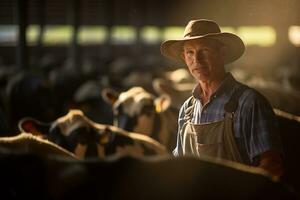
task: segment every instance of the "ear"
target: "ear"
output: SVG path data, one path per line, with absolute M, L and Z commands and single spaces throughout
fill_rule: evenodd
M 180 54 L 180 59 L 181 57 L 182 61 L 184 61 L 185 64 L 185 57 L 183 49 Z
M 20 120 L 18 124 L 18 127 L 21 132 L 25 132 L 30 133 L 37 136 L 41 136 L 43 137 L 48 134 L 48 133 L 50 126 L 49 124 L 41 122 L 35 119 L 31 118 L 24 118 Z
M 156 98 L 154 103 L 155 103 L 156 112 L 158 112 L 158 113 L 166 111 L 171 105 L 171 98 L 167 95 L 161 95 L 160 97 Z
M 106 88 L 101 91 L 101 95 L 104 101 L 108 103 L 109 104 L 113 105 L 117 100 L 119 96 L 119 94 L 115 91 L 114 90 L 109 88 Z

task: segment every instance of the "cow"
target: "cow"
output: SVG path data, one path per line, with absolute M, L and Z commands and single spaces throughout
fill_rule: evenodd
M 110 103 L 111 103 L 113 111 L 114 117 L 114 125 L 121 128 L 126 130 L 144 134 L 151 137 L 167 147 L 168 150 L 171 151 L 175 148 L 177 129 L 177 124 L 178 110 L 171 107 L 171 101 L 169 97 L 163 95 L 156 97 L 141 87 L 132 87 L 132 88 L 119 94 L 111 89 L 106 89 L 102 91 L 103 99 Z
M 179 110 L 184 102 L 186 100 L 192 95 L 192 91 L 195 86 L 195 83 L 189 82 L 191 83 L 177 83 L 167 79 L 161 78 L 157 78 L 152 81 L 152 85 L 155 92 L 159 95 L 168 95 L 171 100 L 171 106 Z
M 165 147 L 149 137 L 135 133 L 126 131 L 114 126 L 96 123 L 86 117 L 82 111 L 75 109 L 71 109 L 66 115 L 61 117 L 50 123 L 41 122 L 33 118 L 23 118 L 19 123 L 19 129 L 25 132 L 29 132 L 35 135 L 45 138 L 74 153 L 79 158 L 103 158 L 107 156 L 118 154 L 122 155 L 143 156 L 148 156 L 162 154 L 167 154 Z
M 49 141 L 28 133 L 23 132 L 19 134 L 20 135 L 5 137 L 0 137 L 0 149 L 1 153 L 8 152 L 15 152 L 36 154 L 44 156 L 51 156 L 55 155 L 58 156 L 62 156 L 76 159 L 76 156 L 72 153 Z
M 0 195 L 0 199 L 51 199 L 55 200 L 72 199 L 89 199 L 124 200 L 135 199 L 139 200 L 170 199 L 174 200 L 185 199 L 191 200 L 198 199 L 217 199 L 250 200 L 256 199 L 261 200 L 269 199 L 276 200 L 287 200 L 296 199 L 296 195 L 287 187 L 275 178 L 267 174 L 261 169 L 247 166 L 237 163 L 218 161 L 209 159 L 190 157 L 177 157 L 175 158 L 166 156 L 140 158 L 125 156 L 101 159 L 80 161 L 50 158 L 46 159 L 25 155 L 9 156 L 0 157 L 0 167 L 1 171 L 6 173 L 0 173 L 0 178 L 5 190 L 1 187 L 2 191 Z M 20 170 L 20 166 L 25 170 Z M 7 184 L 12 182 L 16 184 Z
M 231 72 L 237 80 L 249 86 L 254 88 L 267 98 L 267 100 L 271 103 L 272 107 L 283 111 L 289 113 L 296 115 L 300 115 L 300 107 L 297 105 L 300 100 L 300 92 L 290 85 L 290 84 L 286 77 L 281 80 L 275 77 L 269 78 L 263 77 L 259 75 L 251 75 L 245 71 L 240 69 L 235 69 L 231 71 Z M 284 74 L 282 70 L 281 74 Z
M 183 103 L 187 98 L 191 96 L 192 92 L 192 89 L 195 87 L 196 83 L 195 81 L 188 70 L 184 68 L 180 68 L 170 71 L 166 71 L 165 74 L 164 72 L 162 77 L 156 78 L 152 81 L 152 85 L 154 92 L 158 94 L 159 95 L 168 95 L 171 99 L 171 106 L 179 110 Z
M 101 91 L 103 87 L 103 84 L 98 81 L 90 80 L 88 80 L 79 86 L 75 92 L 73 96 L 73 102 L 72 109 L 78 109 L 84 112 L 84 113 L 88 118 L 97 123 L 108 124 L 112 125 L 113 120 L 113 116 L 112 111 L 110 107 L 110 105 L 105 102 L 104 101 L 101 95 Z
M 163 75 L 163 77 L 164 79 L 172 81 L 173 83 L 182 84 L 186 84 L 193 83 L 195 82 L 193 76 L 192 76 L 187 68 L 180 68 L 170 71 L 166 71 Z

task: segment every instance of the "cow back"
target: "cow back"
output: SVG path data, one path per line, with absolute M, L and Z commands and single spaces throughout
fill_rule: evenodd
M 271 199 L 296 199 L 296 195 L 283 184 L 259 169 L 231 163 L 216 162 L 211 160 L 199 159 L 192 157 L 182 157 L 178 158 L 164 157 L 159 157 L 144 159 L 129 157 L 113 157 L 101 160 L 78 161 L 61 159 L 54 158 L 50 159 L 42 159 L 35 156 L 22 155 L 18 156 L 9 156 L 0 157 L 1 169 L 5 169 L 6 173 L 0 174 L 1 180 L 8 181 L 16 181 L 16 184 L 10 185 L 10 190 L 4 190 L 0 197 L 11 197 L 14 195 L 31 198 L 36 197 L 37 193 L 41 199 L 53 199 L 57 200 L 64 199 L 141 199 L 145 200 L 162 199 L 171 199 L 175 200 L 184 199 L 236 199 L 251 200 L 256 199 L 260 200 Z M 27 169 L 27 173 L 20 173 L 19 166 Z M 29 179 L 31 174 L 35 174 L 34 178 Z M 34 171 L 37 167 L 40 170 Z M 39 190 L 34 193 L 34 189 Z M 12 189 L 14 193 L 9 193 Z
M 18 135 L 10 137 L 1 137 L 0 140 L 0 147 L 4 150 L 9 152 L 9 151 L 25 153 L 38 154 L 38 155 L 47 156 L 55 155 L 60 156 L 65 156 L 71 158 L 75 158 L 75 155 L 68 151 L 55 144 L 54 143 L 36 136 L 26 133 L 22 133 Z

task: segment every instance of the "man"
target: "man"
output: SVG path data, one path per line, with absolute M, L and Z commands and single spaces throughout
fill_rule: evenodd
M 184 61 L 193 77 L 196 79 L 197 83 L 190 98 L 185 101 L 180 110 L 178 122 L 179 126 L 177 140 L 177 146 L 173 152 L 175 156 L 186 155 L 207 156 L 229 160 L 263 168 L 274 175 L 281 176 L 283 172 L 282 159 L 282 149 L 274 112 L 272 108 L 265 98 L 253 89 L 236 81 L 230 73 L 226 73 L 224 65 L 236 60 L 244 54 L 245 47 L 242 41 L 237 35 L 221 32 L 219 27 L 214 21 L 201 19 L 202 20 L 193 20 L 189 22 L 185 29 L 183 38 L 178 40 L 169 40 L 162 43 L 161 47 L 161 51 L 164 56 L 177 61 Z

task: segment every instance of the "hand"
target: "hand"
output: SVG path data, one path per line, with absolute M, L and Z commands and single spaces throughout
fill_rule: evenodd
M 275 151 L 267 151 L 263 153 L 260 156 L 259 166 L 258 167 L 262 168 L 268 172 L 272 175 L 277 176 L 282 176 L 284 171 L 283 168 L 283 166 L 282 157 L 280 153 Z

